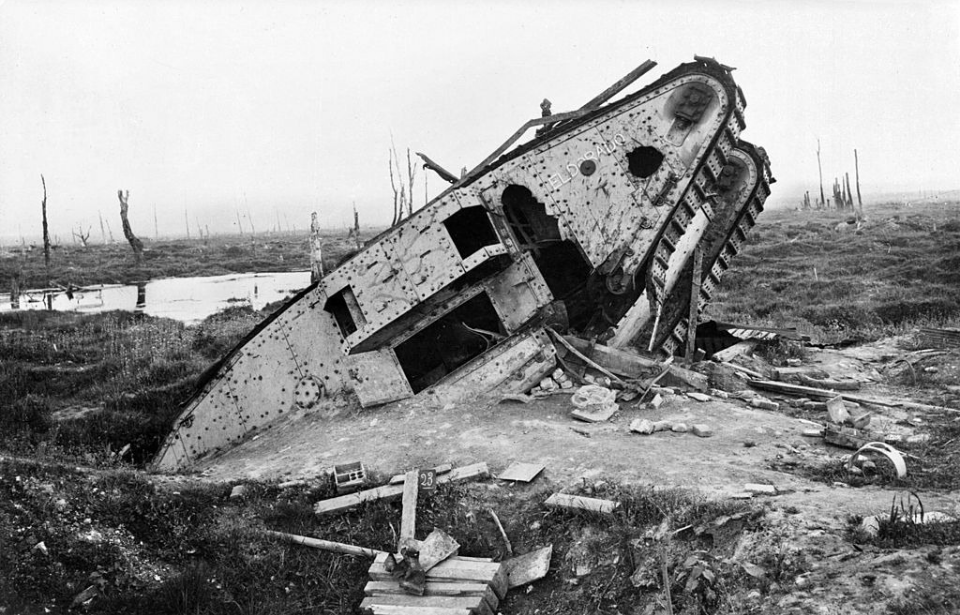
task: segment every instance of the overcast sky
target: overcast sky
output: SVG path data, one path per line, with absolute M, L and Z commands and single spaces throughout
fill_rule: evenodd
M 309 212 L 317 210 L 326 226 L 345 226 L 354 200 L 363 223 L 387 223 L 393 206 L 386 158 L 392 136 L 398 148 L 424 152 L 452 171 L 476 165 L 526 120 L 539 115 L 539 101 L 550 98 L 554 112 L 573 110 L 649 57 L 660 65 L 640 81 L 645 84 L 698 53 L 737 68 L 734 76 L 747 98 L 745 139 L 767 148 L 778 181 L 772 198 L 792 201 L 817 188 L 816 139 L 821 138 L 825 182 L 853 168 L 853 148 L 859 149 L 863 191 L 960 189 L 960 1 L 731 1 L 401 2 L 39 1 L 0 0 L 0 236 L 39 235 L 40 173 L 46 177 L 52 231 L 67 242 L 72 228 L 92 226 L 98 240 L 100 211 L 119 235 L 117 188 L 129 189 L 133 230 L 152 238 L 155 207 L 161 235 L 184 233 L 185 210 L 193 233 L 198 222 L 214 231 L 236 231 L 238 211 L 259 230 L 309 224 Z M 445 186 L 431 174 L 428 193 L 435 196 Z

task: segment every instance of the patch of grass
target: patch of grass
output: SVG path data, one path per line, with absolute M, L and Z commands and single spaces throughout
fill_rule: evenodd
M 819 342 L 834 342 L 845 338 L 868 342 L 917 325 L 937 326 L 960 320 L 960 210 L 955 203 L 946 203 L 905 214 L 897 203 L 872 205 L 867 224 L 860 231 L 839 233 L 834 228 L 845 216 L 834 212 L 767 211 L 761 216 L 744 249 L 724 276 L 718 297 L 708 309 L 708 316 L 718 320 L 775 326 L 795 326 Z

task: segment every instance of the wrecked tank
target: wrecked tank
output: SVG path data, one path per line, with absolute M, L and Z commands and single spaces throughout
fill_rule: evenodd
M 756 221 L 774 181 L 765 151 L 741 140 L 746 102 L 726 65 L 698 56 L 636 92 L 609 102 L 654 64 L 647 62 L 577 110 L 529 121 L 479 166 L 458 179 L 446 174 L 453 185 L 410 217 L 367 243 L 363 249 L 266 319 L 203 376 L 153 463 L 158 470 L 176 470 L 237 443 L 279 418 L 308 412 L 331 417 L 356 398 L 364 408 L 419 395 L 439 405 L 470 399 L 487 392 L 517 393 L 529 390 L 557 366 L 550 330 L 565 330 L 613 347 L 633 346 L 665 356 L 684 351 L 695 272 L 702 311 Z M 540 126 L 535 139 L 508 150 L 532 126 Z

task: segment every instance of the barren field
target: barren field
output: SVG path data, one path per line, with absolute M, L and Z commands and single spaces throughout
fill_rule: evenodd
M 0 320 L 0 612 L 354 613 L 362 599 L 370 560 L 280 543 L 261 532 L 269 528 L 386 551 L 396 546 L 400 502 L 373 502 L 350 512 L 317 517 L 312 506 L 334 492 L 324 473 L 334 464 L 363 461 L 373 484 L 414 467 L 487 462 L 494 477 L 515 460 L 541 464 L 546 470 L 528 485 L 489 478 L 440 486 L 434 496 L 421 498 L 417 513 L 419 539 L 437 526 L 458 539 L 461 555 L 503 560 L 547 544 L 555 545 L 548 576 L 511 592 L 498 608 L 503 614 L 646 613 L 953 613 L 960 609 L 960 521 L 912 524 L 902 517 L 920 506 L 960 518 L 960 413 L 926 407 L 863 405 L 877 434 L 902 436 L 908 474 L 901 479 L 884 467 L 851 472 L 840 459 L 851 452 L 802 433 L 826 415 L 789 397 L 751 390 L 698 402 L 680 388 L 662 394 L 662 406 L 627 401 L 608 423 L 586 424 L 570 419 L 570 395 L 558 394 L 524 404 L 489 398 L 439 408 L 415 399 L 365 411 L 349 403 L 278 424 L 182 476 L 162 476 L 144 470 L 199 375 L 265 315 L 237 307 L 192 327 L 133 314 L 76 315 L 23 312 Z M 797 328 L 822 347 L 783 341 L 759 347 L 744 364 L 766 373 L 789 364 L 859 382 L 864 397 L 960 408 L 960 349 L 920 349 L 913 330 L 919 326 L 956 326 L 960 321 L 960 203 L 868 207 L 868 221 L 858 230 L 833 212 L 767 211 L 724 281 L 723 291 L 708 316 L 727 322 Z M 211 272 L 211 250 L 179 242 L 177 249 L 155 246 L 148 277 Z M 620 509 L 608 516 L 544 508 L 546 497 L 560 491 L 620 501 Z M 668 432 L 640 436 L 627 428 L 635 418 L 709 425 L 713 436 Z M 117 281 L 64 257 L 56 280 L 83 283 Z M 304 241 L 290 237 L 280 269 L 290 266 Z M 217 267 L 270 269 L 266 261 L 220 261 Z M 881 516 L 875 535 L 859 529 L 863 516 Z M 750 405 L 757 395 L 779 403 L 776 411 Z M 747 484 L 772 486 L 772 492 L 748 497 Z M 350 246 L 341 237 L 329 253 L 332 261 Z M 36 269 L 37 254 L 17 256 Z M 488 510 L 497 512 L 510 547 Z M 229 497 L 236 485 L 245 486 L 243 496 Z

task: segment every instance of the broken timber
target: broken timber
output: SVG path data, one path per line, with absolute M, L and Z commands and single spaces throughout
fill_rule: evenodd
M 404 490 L 404 484 L 391 484 L 372 489 L 358 492 L 321 501 L 316 504 L 314 510 L 316 514 L 320 515 L 341 512 L 355 508 L 366 502 L 381 500 L 395 500 L 402 497 Z M 456 482 L 490 475 L 486 463 L 481 462 L 476 464 L 453 469 L 447 474 L 437 476 L 437 483 Z
M 758 380 L 750 380 L 749 384 L 755 388 L 800 397 L 812 397 L 826 399 L 830 399 L 838 396 L 847 401 L 872 405 L 896 408 L 909 408 L 918 410 L 937 411 L 960 413 L 960 410 L 942 406 L 937 406 L 904 401 L 887 401 L 836 391 L 774 381 Z
M 533 120 L 471 171 L 410 217 L 367 243 L 359 252 L 275 311 L 203 376 L 153 463 L 155 470 L 177 470 L 238 443 L 282 418 L 309 411 L 323 417 L 355 399 L 365 408 L 416 396 L 444 406 L 495 391 L 499 395 L 524 393 L 556 368 L 557 352 L 547 330 L 551 326 L 620 349 L 650 338 L 651 304 L 660 306 L 653 350 L 666 357 L 681 345 L 696 318 L 689 308 L 692 288 L 700 294 L 697 312 L 704 310 L 756 222 L 774 182 L 765 151 L 741 140 L 746 102 L 728 67 L 700 56 L 617 100 L 612 98 L 653 64 L 642 65 L 576 111 Z M 509 148 L 531 126 L 545 126 L 534 139 Z M 701 274 L 695 273 L 691 259 L 698 248 L 703 253 Z
M 557 493 L 551 496 L 544 503 L 545 507 L 554 508 L 575 509 L 609 515 L 613 513 L 619 506 L 619 502 L 601 499 Z
M 265 534 L 288 542 L 322 550 L 344 554 L 365 557 L 376 557 L 379 555 L 387 555 L 383 551 L 355 546 L 336 542 L 329 541 L 298 535 L 281 532 L 266 530 Z
M 376 556 L 369 570 L 370 580 L 365 588 L 366 597 L 361 604 L 361 610 L 366 610 L 376 615 L 385 615 L 399 613 L 418 615 L 461 613 L 487 615 L 495 614 L 500 601 L 506 594 L 508 587 L 507 575 L 503 565 L 487 558 L 449 557 L 427 571 L 423 596 L 406 595 L 386 568 L 387 554 Z

